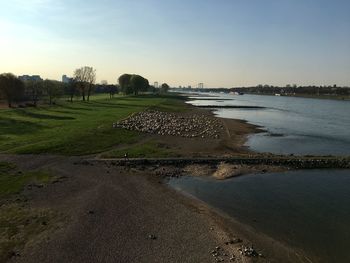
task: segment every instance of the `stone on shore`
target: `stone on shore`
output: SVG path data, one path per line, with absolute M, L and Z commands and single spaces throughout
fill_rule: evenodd
M 122 128 L 130 130 L 161 135 L 179 136 L 189 138 L 193 138 L 197 137 L 202 138 L 206 138 L 219 139 L 221 130 L 224 128 L 223 125 L 219 119 L 214 118 L 201 114 L 180 115 L 180 114 L 156 111 L 148 111 L 141 112 L 134 114 L 128 118 L 113 124 L 113 128 Z

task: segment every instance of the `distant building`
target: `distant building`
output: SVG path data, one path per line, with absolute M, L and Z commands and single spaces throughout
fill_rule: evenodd
M 62 78 L 62 82 L 65 83 L 69 83 L 73 81 L 73 78 L 68 77 L 65 75 L 63 75 Z
M 27 75 L 21 75 L 23 76 L 19 76 L 18 78 L 23 81 L 40 81 L 44 80 L 39 76 L 41 75 L 31 75 L 33 76 Z

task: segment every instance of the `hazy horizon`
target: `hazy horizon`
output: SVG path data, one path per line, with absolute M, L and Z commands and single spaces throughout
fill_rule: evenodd
M 327 85 L 350 86 L 350 30 L 350 2 L 344 0 L 328 1 L 299 0 L 233 1 L 197 1 L 193 0 L 178 2 L 168 0 L 120 1 L 105 0 L 101 1 L 33 0 L 22 0 L 4 1 L 0 0 L 0 72 L 11 72 L 17 75 L 30 74 L 37 74 L 45 78 L 60 80 L 63 74 L 71 76 L 75 68 L 87 65 L 97 68 L 97 81 L 106 80 L 110 83 L 116 83 L 118 76 L 124 73 L 136 73 L 148 78 L 150 82 L 166 82 L 172 86 L 195 86 L 202 81 L 205 87 L 255 86 L 259 84 L 282 85 L 290 84 L 305 85 Z

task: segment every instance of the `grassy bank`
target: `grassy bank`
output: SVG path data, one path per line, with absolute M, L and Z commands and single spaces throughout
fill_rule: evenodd
M 13 164 L 5 162 L 0 162 L 0 199 L 11 195 L 20 193 L 26 184 L 33 183 L 39 185 L 45 184 L 50 182 L 50 181 L 56 179 L 49 174 L 50 173 L 39 171 L 33 171 L 24 173 L 21 171 L 17 171 L 15 166 Z
M 120 144 L 131 144 L 137 142 L 140 137 L 139 133 L 122 129 L 113 129 L 112 124 L 128 116 L 133 113 L 141 111 L 147 108 L 153 108 L 165 111 L 179 111 L 184 110 L 183 102 L 180 97 L 172 96 L 121 96 L 110 99 L 105 95 L 92 96 L 91 102 L 73 102 L 73 103 L 62 101 L 54 106 L 42 106 L 37 108 L 5 109 L 0 110 L 0 152 L 5 153 L 15 153 L 19 154 L 34 153 L 48 153 L 68 155 L 80 155 L 96 153 L 108 150 Z
M 39 171 L 27 171 L 25 172 L 18 170 L 14 164 L 5 162 L 0 162 L 0 262 L 4 262 L 13 257 L 20 256 L 20 252 L 27 243 L 35 239 L 36 240 L 55 227 L 60 220 L 62 220 L 62 216 L 50 209 L 45 209 L 31 208 L 28 203 L 23 201 L 22 194 L 25 187 L 32 184 L 42 188 L 56 178 L 47 172 Z

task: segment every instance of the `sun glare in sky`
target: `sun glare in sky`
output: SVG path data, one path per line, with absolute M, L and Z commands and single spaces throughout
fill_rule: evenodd
M 96 67 L 98 81 L 106 80 L 110 83 L 116 83 L 118 76 L 124 73 L 135 73 L 143 75 L 152 82 L 166 82 L 173 86 L 186 85 L 195 85 L 202 81 L 206 87 L 222 87 L 245 86 L 261 84 L 284 85 L 289 84 L 350 85 L 350 15 L 350 1 L 306 0 L 226 0 L 188 0 L 184 1 L 156 0 L 125 1 L 105 0 L 100 1 L 84 0 L 18 0 L 6 1 L 0 0 L 0 72 L 11 72 L 18 75 L 27 74 L 37 74 L 50 79 L 60 79 L 63 74 L 72 75 L 75 68 L 86 65 Z

